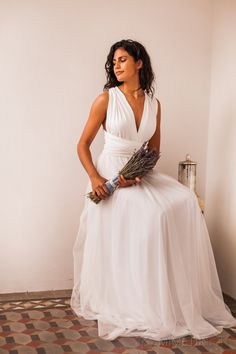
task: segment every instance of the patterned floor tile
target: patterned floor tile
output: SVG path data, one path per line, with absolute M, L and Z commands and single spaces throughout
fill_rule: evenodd
M 236 328 L 225 329 L 220 335 L 204 340 L 196 340 L 190 337 L 190 336 L 171 341 L 156 341 L 139 337 L 119 337 L 112 341 L 103 340 L 98 336 L 97 321 L 93 320 L 87 320 L 81 317 L 77 317 L 70 307 L 70 298 L 65 298 L 42 299 L 6 302 L 0 302 L 0 354 L 59 354 L 63 353 L 96 354 L 110 353 L 125 354 L 142 354 L 146 353 L 151 354 L 197 354 L 201 353 L 226 354 L 236 354 Z M 226 302 L 235 316 L 236 301 L 230 298 L 224 298 Z

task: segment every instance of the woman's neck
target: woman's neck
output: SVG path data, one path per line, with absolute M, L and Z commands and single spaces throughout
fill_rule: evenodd
M 144 93 L 139 83 L 135 85 L 130 85 L 122 83 L 119 87 L 124 93 L 126 95 L 131 96 L 135 98 L 137 98 L 144 95 Z

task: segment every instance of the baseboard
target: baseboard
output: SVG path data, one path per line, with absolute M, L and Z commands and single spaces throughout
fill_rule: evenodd
M 1 302 L 6 301 L 17 301 L 30 300 L 45 299 L 66 298 L 71 297 L 72 291 L 72 289 L 67 289 L 63 290 L 56 290 L 44 291 L 28 292 L 10 293 L 0 294 L 0 300 Z

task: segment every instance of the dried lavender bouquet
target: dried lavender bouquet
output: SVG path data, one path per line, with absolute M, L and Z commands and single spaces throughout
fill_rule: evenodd
M 156 165 L 157 161 L 160 157 L 160 153 L 154 150 L 148 149 L 148 141 L 146 141 L 131 157 L 122 169 L 118 173 L 118 175 L 107 181 L 105 183 L 109 191 L 110 195 L 119 187 L 119 175 L 123 175 L 125 179 L 135 179 L 135 177 L 140 177 L 140 178 L 144 176 Z M 93 194 L 93 192 L 88 192 L 87 197 L 91 199 L 94 203 L 98 204 L 102 199 L 98 196 Z

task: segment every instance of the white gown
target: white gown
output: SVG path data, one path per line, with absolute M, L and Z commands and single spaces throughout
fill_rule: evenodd
M 131 337 L 136 336 L 156 340 L 173 339 L 189 335 L 197 339 L 201 339 L 217 335 L 222 332 L 223 328 L 236 325 L 236 320 L 232 315 L 228 306 L 224 303 L 211 244 L 204 218 L 199 207 L 195 194 L 172 177 L 158 172 L 158 161 L 156 167 L 135 186 L 117 189 L 114 194 L 97 204 L 86 198 L 80 219 L 79 230 L 73 249 L 74 265 L 74 285 L 70 304 L 76 314 L 86 319 L 97 320 L 99 337 L 112 341 L 119 336 Z M 134 151 L 153 135 L 156 125 L 157 102 L 155 98 L 151 99 L 146 93 L 142 119 L 138 132 L 136 126 L 133 111 L 123 92 L 117 86 L 109 89 L 109 100 L 107 112 L 104 149 L 95 162 L 98 172 L 107 179 L 114 177 L 129 159 Z M 89 179 L 85 193 L 92 191 Z

